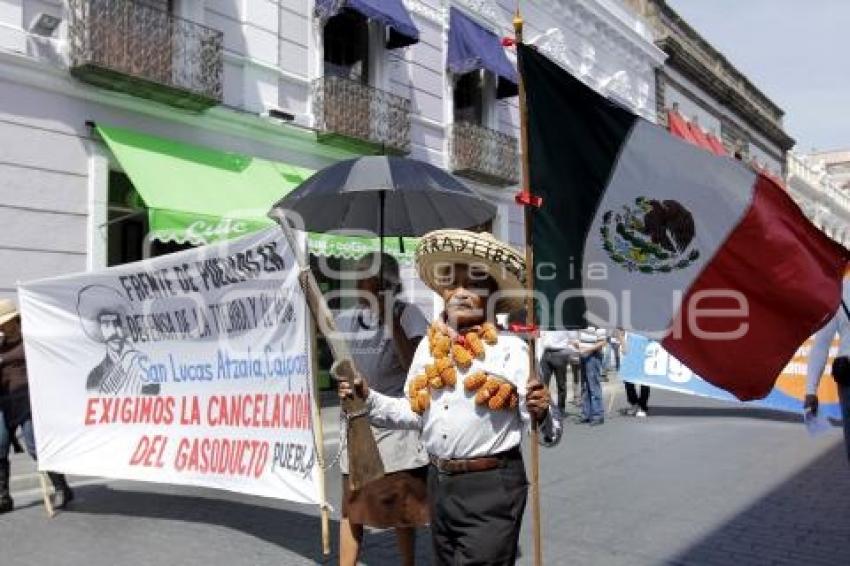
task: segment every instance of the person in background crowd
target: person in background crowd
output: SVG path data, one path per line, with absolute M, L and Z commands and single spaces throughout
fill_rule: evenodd
M 542 383 L 548 386 L 554 372 L 557 389 L 557 405 L 562 415 L 566 412 L 567 389 L 566 374 L 568 365 L 573 368 L 574 383 L 573 396 L 576 396 L 577 375 L 573 361 L 578 355 L 578 351 L 570 345 L 576 338 L 573 331 L 543 331 L 538 343 L 539 367 L 540 378 Z
M 581 402 L 581 394 L 583 378 L 582 372 L 581 357 L 579 353 L 575 352 L 569 359 L 569 365 L 572 375 L 572 389 L 568 397 L 568 402 L 573 405 L 579 406 Z M 577 331 L 570 331 L 571 342 L 573 342 L 577 339 L 578 333 Z
M 639 393 L 634 383 L 628 381 L 624 381 L 625 391 L 629 407 L 619 411 L 625 416 L 634 416 L 640 418 L 646 418 L 648 415 L 648 403 L 650 395 L 650 387 L 646 385 L 639 385 Z M 623 329 L 617 329 L 614 334 L 620 346 L 622 355 L 626 356 L 628 347 L 627 334 Z M 619 355 L 617 360 L 619 372 Z
M 625 333 L 624 329 L 618 328 L 609 336 L 609 344 L 614 363 L 614 367 L 618 374 L 619 374 L 621 366 L 621 349 L 624 356 L 625 354 L 625 343 L 624 339 Z
M 351 353 L 358 370 L 366 377 L 374 390 L 391 397 L 403 398 L 405 379 L 415 350 L 428 328 L 428 321 L 417 306 L 402 302 L 399 298 L 402 289 L 398 263 L 391 255 L 370 253 L 356 263 L 355 270 L 361 277 L 358 281 L 359 305 L 341 313 L 337 319 L 337 329 L 348 337 Z M 372 427 L 386 473 L 382 479 L 369 483 L 356 492 L 349 489 L 347 450 L 342 450 L 340 465 L 343 471 L 342 519 L 340 523 L 340 565 L 354 566 L 357 562 L 365 526 L 395 529 L 402 564 L 414 565 L 415 528 L 428 523 L 427 488 L 426 482 L 428 458 L 420 443 L 418 431 Z
M 12 440 L 20 427 L 27 451 L 33 459 L 37 458 L 30 407 L 27 371 L 21 330 L 20 315 L 13 302 L 3 298 L 0 302 L 0 514 L 13 510 L 14 502 L 9 491 L 10 475 L 10 467 L 9 454 Z M 73 499 L 74 495 L 63 474 L 48 471 L 48 475 L 54 487 L 53 504 L 55 508 L 62 508 Z
M 582 385 L 582 415 L 578 422 L 596 426 L 604 424 L 604 409 L 602 387 L 600 382 L 603 360 L 603 350 L 607 343 L 607 332 L 603 329 L 589 327 L 580 331 L 578 339 L 573 342 L 573 347 L 578 350 L 581 357 Z
M 496 330 L 494 312 L 514 312 L 522 303 L 516 293 L 522 291 L 525 270 L 522 255 L 489 235 L 457 230 L 441 230 L 422 236 L 415 255 L 421 280 L 442 296 L 446 311 L 429 327 L 428 339 L 418 346 L 407 379 L 407 399 L 387 396 L 372 390 L 364 377 L 352 374 L 353 384 L 343 380 L 338 391 L 342 399 L 356 394 L 365 397 L 371 421 L 388 426 L 422 431 L 422 442 L 430 456 L 428 483 L 434 564 L 441 566 L 469 565 L 512 566 L 516 563 L 518 541 L 528 488 L 520 443 L 533 417 L 539 423 L 537 440 L 550 447 L 558 442 L 561 434 L 561 423 L 555 407 L 550 407 L 549 392 L 530 372 L 528 347 L 522 338 Z
M 850 266 L 845 273 L 841 306 L 829 322 L 816 334 L 809 356 L 807 372 L 807 392 L 804 402 L 804 410 L 816 415 L 819 407 L 818 389 L 829 354 L 830 347 L 837 332 L 839 339 L 838 351 L 832 365 L 832 374 L 837 386 L 844 429 L 844 437 L 848 460 L 850 462 L 850 307 Z

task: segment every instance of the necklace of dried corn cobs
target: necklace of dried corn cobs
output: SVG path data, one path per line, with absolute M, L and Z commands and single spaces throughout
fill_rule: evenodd
M 411 410 L 420 414 L 429 408 L 433 391 L 448 387 L 455 388 L 459 369 L 463 374 L 470 368 L 474 358 L 484 359 L 486 345 L 495 345 L 498 339 L 498 331 L 492 323 L 486 323 L 463 334 L 456 333 L 440 322 L 436 322 L 429 327 L 428 334 L 429 348 L 435 362 L 426 365 L 424 373 L 419 375 L 412 381 L 408 394 Z M 480 405 L 486 405 L 492 410 L 515 409 L 518 403 L 518 396 L 515 386 L 509 382 L 480 370 L 468 375 L 464 380 L 464 386 L 467 391 L 475 391 L 475 402 Z

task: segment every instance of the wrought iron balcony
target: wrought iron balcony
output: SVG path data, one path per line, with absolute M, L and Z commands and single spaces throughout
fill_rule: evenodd
M 467 122 L 456 122 L 452 130 L 452 169 L 454 173 L 487 183 L 506 186 L 519 183 L 519 156 L 517 139 L 509 135 Z
M 223 33 L 175 16 L 138 0 L 70 0 L 69 48 L 71 73 L 79 79 L 108 89 L 120 91 L 190 110 L 202 110 L 221 103 L 223 63 L 222 53 Z
M 410 150 L 410 100 L 339 76 L 327 76 L 314 81 L 312 87 L 316 127 L 320 141 L 336 145 L 365 145 L 378 153 L 407 154 Z

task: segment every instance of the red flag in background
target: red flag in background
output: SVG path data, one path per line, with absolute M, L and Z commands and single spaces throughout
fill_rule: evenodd
M 674 135 L 686 141 L 695 145 L 700 145 L 693 136 L 688 125 L 688 122 L 675 110 L 668 110 L 668 130 Z
M 715 154 L 722 156 L 727 156 L 729 155 L 721 141 L 711 133 L 708 133 L 707 138 L 708 142 Z

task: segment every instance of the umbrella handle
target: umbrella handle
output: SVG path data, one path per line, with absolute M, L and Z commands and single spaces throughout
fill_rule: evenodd
M 383 257 L 384 253 L 385 213 L 385 204 L 386 196 L 385 191 L 378 191 L 379 199 L 379 241 L 380 263 L 380 276 L 379 281 L 380 289 L 383 290 L 384 278 L 384 266 Z

